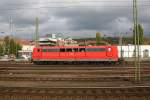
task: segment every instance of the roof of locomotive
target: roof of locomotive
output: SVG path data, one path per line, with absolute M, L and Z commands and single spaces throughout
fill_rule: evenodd
M 34 47 L 37 48 L 97 48 L 102 47 L 100 48 L 111 47 L 118 47 L 114 45 L 111 46 L 46 46 Z

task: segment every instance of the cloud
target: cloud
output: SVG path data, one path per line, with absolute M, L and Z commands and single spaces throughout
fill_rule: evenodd
M 118 32 L 128 32 L 131 27 L 133 26 L 132 11 L 132 3 L 130 0 L 124 1 L 125 0 L 116 1 L 104 0 L 106 1 L 94 0 L 75 0 L 77 1 L 71 0 L 54 0 L 56 1 L 48 0 L 32 0 L 28 1 L 20 0 L 13 0 L 13 2 L 9 0 L 0 0 L 0 24 L 1 26 L 0 31 L 4 31 L 9 34 L 10 28 L 9 30 L 9 25 L 10 15 L 12 18 L 14 26 L 13 31 L 18 35 L 16 36 L 21 37 L 25 36 L 30 32 L 27 30 L 29 30 L 33 31 L 29 33 L 32 33 L 34 33 L 35 29 L 35 18 L 38 16 L 40 20 L 39 22 L 40 30 L 40 35 L 43 35 L 49 33 L 61 33 L 65 35 L 67 35 L 71 37 L 95 37 L 95 33 L 98 31 L 104 34 L 108 34 Z M 149 36 L 150 30 L 149 31 L 150 19 L 150 11 L 149 13 L 150 7 L 148 6 L 141 6 L 139 11 L 139 21 L 143 26 L 145 30 L 145 36 Z M 28 31 L 21 32 L 15 31 L 18 30 L 23 29 Z M 139 3 L 141 4 L 140 5 L 146 4 L 144 1 Z

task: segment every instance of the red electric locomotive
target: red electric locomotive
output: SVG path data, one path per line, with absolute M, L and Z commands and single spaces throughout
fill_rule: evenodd
M 34 48 L 32 56 L 32 59 L 35 64 L 48 64 L 52 62 L 112 62 L 114 63 L 118 61 L 118 51 L 117 46 L 55 46 L 53 47 L 38 47 Z

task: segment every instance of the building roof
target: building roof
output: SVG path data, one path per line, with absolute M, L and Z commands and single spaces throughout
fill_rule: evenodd
M 57 39 L 50 38 L 46 38 L 42 37 L 44 38 L 39 38 L 39 41 L 45 41 L 49 42 L 50 41 L 57 42 Z
M 31 43 L 31 41 L 27 40 L 17 40 L 17 42 L 21 45 L 30 45 Z

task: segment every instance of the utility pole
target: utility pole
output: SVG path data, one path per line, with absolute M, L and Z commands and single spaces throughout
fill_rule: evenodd
M 39 45 L 39 19 L 40 18 L 36 17 L 36 26 L 35 39 L 35 46 L 38 47 Z
M 123 58 L 123 52 L 122 48 L 123 44 L 123 35 L 122 31 L 119 35 L 119 45 L 121 48 L 120 52 L 121 56 L 120 54 L 121 57 L 121 61 Z
M 139 39 L 139 35 L 138 20 L 138 4 L 137 0 L 133 0 L 133 14 L 134 28 L 134 35 L 135 49 L 135 82 L 140 82 L 141 78 L 140 67 L 140 48 L 139 45 L 140 47 L 139 42 L 140 44 Z
M 11 37 L 13 30 L 13 24 L 12 17 L 10 15 L 9 25 L 9 29 L 10 33 L 8 34 L 10 34 L 8 44 L 8 54 L 9 56 L 11 51 L 9 50 L 11 50 L 10 47 L 10 37 L 11 39 L 10 35 Z
M 14 28 L 12 16 L 10 16 L 9 21 L 9 34 L 7 34 L 11 36 L 14 30 L 13 28 Z

